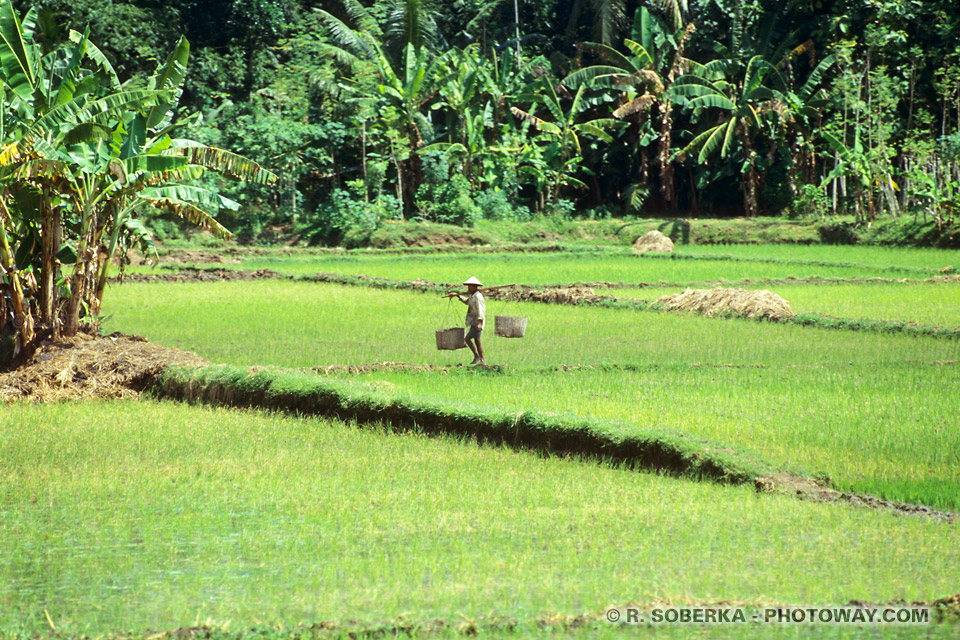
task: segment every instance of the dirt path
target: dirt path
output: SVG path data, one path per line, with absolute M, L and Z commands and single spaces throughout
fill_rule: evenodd
M 158 282 L 175 283 L 198 282 L 240 281 L 248 281 L 268 279 L 293 279 L 293 276 L 287 275 L 268 269 L 262 269 L 250 271 L 235 269 L 215 269 L 185 268 L 176 272 L 143 274 L 139 273 L 127 274 L 123 277 L 123 282 Z
M 454 283 L 440 283 L 427 280 L 401 280 L 362 275 L 322 272 L 297 276 L 268 269 L 248 270 L 211 267 L 180 267 L 168 273 L 126 274 L 123 281 L 138 282 L 210 282 L 224 280 L 293 279 L 343 284 L 382 286 L 391 288 L 427 291 L 453 289 L 460 286 Z M 951 284 L 960 283 L 960 275 L 947 275 L 924 278 L 826 278 L 820 277 L 768 279 L 710 280 L 691 282 L 660 281 L 646 282 L 628 282 L 594 281 L 572 282 L 559 285 L 517 285 L 512 296 L 537 295 L 523 292 L 543 292 L 572 289 L 578 290 L 591 289 L 656 289 L 690 287 L 738 287 L 788 285 L 828 285 L 911 284 Z M 506 295 L 501 292 L 490 292 L 489 296 Z M 612 296 L 598 296 L 602 299 L 612 299 Z M 223 264 L 232 260 L 221 260 Z
M 894 501 L 867 494 L 859 494 L 851 492 L 841 492 L 809 478 L 805 478 L 786 473 L 778 473 L 773 475 L 758 477 L 755 481 L 755 487 L 759 493 L 777 493 L 791 495 L 801 500 L 841 504 L 853 507 L 890 511 L 900 515 L 930 518 L 950 524 L 960 521 L 960 513 L 941 511 L 922 505 Z

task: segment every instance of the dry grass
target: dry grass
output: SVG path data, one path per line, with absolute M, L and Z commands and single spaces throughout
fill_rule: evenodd
M 14 370 L 0 374 L 0 401 L 26 400 L 39 401 L 63 400 L 92 397 L 109 398 L 135 396 L 155 376 L 164 368 L 171 365 L 204 365 L 206 361 L 193 353 L 149 343 L 144 338 L 119 334 L 103 337 L 92 336 L 82 333 L 72 338 L 43 342 L 29 361 Z
M 687 289 L 681 293 L 660 297 L 657 302 L 666 310 L 693 311 L 706 316 L 721 315 L 730 315 L 747 318 L 758 318 L 777 321 L 793 318 L 796 314 L 785 299 L 767 290 L 747 290 L 740 288 L 716 288 L 714 289 Z
M 674 243 L 665 235 L 657 230 L 653 230 L 637 239 L 633 246 L 634 252 L 641 253 L 655 252 L 664 253 L 672 253 L 674 250 Z
M 573 305 L 584 303 L 594 303 L 613 298 L 609 296 L 597 295 L 592 288 L 583 286 L 573 286 L 569 287 L 558 287 L 536 288 L 518 287 L 511 289 L 492 292 L 489 297 L 493 299 Z

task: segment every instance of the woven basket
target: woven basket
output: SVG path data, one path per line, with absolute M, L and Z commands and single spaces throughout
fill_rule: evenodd
M 438 350 L 454 350 L 461 349 L 466 347 L 465 340 L 465 330 L 462 326 L 436 331 L 436 344 Z
M 495 316 L 495 335 L 500 337 L 511 338 L 520 338 L 524 337 L 527 324 L 527 317 Z

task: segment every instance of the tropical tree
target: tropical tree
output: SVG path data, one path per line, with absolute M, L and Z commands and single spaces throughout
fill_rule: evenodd
M 230 235 L 211 214 L 221 207 L 234 208 L 235 204 L 191 183 L 209 169 L 228 177 L 272 184 L 276 177 L 252 162 L 234 154 L 173 137 L 189 118 L 176 123 L 174 116 L 186 71 L 189 45 L 184 37 L 143 90 L 123 90 L 109 62 L 84 34 L 71 33 L 71 44 L 42 57 L 35 55 L 39 47 L 32 43 L 31 13 L 21 23 L 8 0 L 0 8 L 4 39 L 0 83 L 16 88 L 4 93 L 4 125 L 0 134 L 0 183 L 4 234 L 2 255 L 7 289 L 27 295 L 20 276 L 40 274 L 41 287 L 33 287 L 28 296 L 39 296 L 39 318 L 46 333 L 72 335 L 78 332 L 83 309 L 95 323 L 116 249 L 140 241 L 145 248 L 151 247 L 149 232 L 136 218 L 136 211 L 145 204 L 163 207 L 222 236 Z M 35 337 L 21 328 L 29 325 L 34 312 L 23 305 L 19 347 L 28 348 Z M 19 231 L 19 247 L 10 261 L 8 230 Z M 60 266 L 73 262 L 73 274 L 68 278 L 59 278 Z M 82 65 L 92 60 L 92 70 Z
M 616 42 L 626 26 L 629 27 L 627 13 L 627 0 L 574 0 L 568 19 L 567 32 L 572 33 L 584 9 L 589 7 L 592 17 L 592 36 L 596 41 L 609 46 Z M 680 30 L 684 23 L 684 16 L 689 12 L 688 0 L 656 0 L 650 3 L 657 7 L 665 15 L 675 31 Z
M 620 119 L 629 119 L 639 123 L 647 119 L 652 108 L 656 108 L 659 115 L 657 158 L 659 169 L 660 193 L 665 206 L 669 209 L 676 207 L 676 194 L 672 146 L 673 124 L 673 102 L 668 90 L 676 78 L 692 63 L 684 57 L 686 44 L 694 29 L 693 23 L 676 32 L 669 32 L 659 19 L 652 15 L 644 6 L 637 13 L 635 32 L 637 40 L 628 39 L 623 42 L 630 55 L 625 55 L 613 48 L 601 43 L 584 43 L 581 49 L 599 57 L 605 64 L 589 66 L 572 73 L 564 79 L 564 83 L 573 86 L 587 85 L 594 88 L 614 89 L 621 93 L 613 117 Z M 645 153 L 641 165 L 646 166 Z M 658 40 L 663 44 L 657 47 Z
M 757 187 L 759 178 L 758 163 L 753 136 L 764 130 L 764 116 L 779 117 L 778 106 L 787 103 L 783 95 L 765 84 L 768 78 L 779 79 L 776 69 L 760 56 L 755 56 L 746 63 L 742 80 L 711 79 L 705 66 L 680 77 L 670 90 L 680 102 L 708 121 L 707 127 L 679 152 L 681 156 L 696 152 L 697 163 L 704 164 L 717 153 L 724 159 L 735 156 L 739 164 L 746 212 L 752 218 L 758 213 Z M 737 68 L 736 63 L 728 62 L 720 67 Z
M 579 87 L 566 110 L 554 86 L 554 79 L 544 74 L 533 85 L 534 92 L 521 95 L 519 99 L 534 106 L 539 105 L 543 107 L 536 113 L 531 113 L 532 109 L 524 110 L 514 106 L 510 108 L 514 115 L 530 124 L 541 134 L 540 138 L 544 144 L 544 153 L 547 162 L 553 169 L 553 177 L 549 195 L 555 205 L 559 200 L 561 188 L 565 183 L 583 187 L 583 183 L 573 176 L 576 165 L 580 163 L 583 155 L 581 136 L 587 135 L 608 143 L 613 141 L 607 130 L 618 126 L 617 120 L 609 118 L 582 119 L 583 115 L 597 104 L 585 96 L 586 90 L 584 86 Z
M 450 73 L 444 58 L 433 56 L 427 47 L 417 47 L 412 41 L 406 44 L 400 59 L 395 62 L 387 55 L 377 37 L 374 23 L 366 10 L 347 1 L 344 6 L 353 7 L 355 17 L 367 30 L 354 30 L 333 15 L 321 12 L 336 44 L 327 45 L 326 49 L 347 69 L 354 73 L 353 78 L 342 83 L 343 88 L 357 99 L 364 99 L 375 96 L 380 110 L 390 108 L 400 115 L 402 129 L 408 140 L 409 148 L 404 164 L 394 154 L 394 160 L 404 209 L 409 212 L 413 205 L 413 198 L 422 179 L 421 149 L 434 137 L 433 125 L 425 110 L 436 96 L 445 76 Z M 373 71 L 373 82 L 362 72 L 363 68 Z

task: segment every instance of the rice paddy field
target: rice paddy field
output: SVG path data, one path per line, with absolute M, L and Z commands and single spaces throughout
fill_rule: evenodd
M 830 284 L 744 284 L 744 288 L 770 290 L 788 300 L 793 310 L 798 313 L 814 313 L 846 318 L 907 322 L 946 327 L 960 327 L 960 282 L 948 287 L 941 283 L 908 281 L 892 283 Z M 601 291 L 622 298 L 654 300 L 662 296 L 682 292 L 685 286 L 669 287 L 623 288 Z
M 28 634 L 47 628 L 46 611 L 61 632 L 94 636 L 106 630 L 166 629 L 197 623 L 238 630 L 258 620 L 288 627 L 304 621 L 355 621 L 372 625 L 403 615 L 413 621 L 509 617 L 531 630 L 552 614 L 577 614 L 629 602 L 741 602 L 831 604 L 859 597 L 873 601 L 918 600 L 955 590 L 960 556 L 960 531 L 937 522 L 771 496 L 759 500 L 751 487 L 725 487 L 441 439 L 395 434 L 343 423 L 143 401 L 7 407 L 5 419 L 17 418 L 4 439 L 4 516 L 0 526 L 0 629 Z
M 257 411 L 194 406 L 144 397 L 139 400 L 0 405 L 0 637 L 138 637 L 195 626 L 223 638 L 398 634 L 435 637 L 716 637 L 945 638 L 960 635 L 957 619 L 921 626 L 615 626 L 602 620 L 609 607 L 651 603 L 825 606 L 859 602 L 929 602 L 957 593 L 960 582 L 960 523 L 756 491 L 754 487 L 624 468 L 601 460 L 543 455 L 451 437 L 396 432 L 383 425 Z M 660 427 L 756 457 L 780 472 L 827 479 L 832 488 L 956 512 L 960 504 L 960 339 L 941 336 L 843 330 L 620 308 L 488 301 L 487 313 L 528 317 L 527 336 L 511 340 L 483 334 L 490 369 L 466 369 L 467 351 L 436 351 L 433 331 L 462 324 L 463 306 L 430 294 L 293 280 L 127 283 L 107 290 L 104 332 L 132 333 L 224 364 L 299 369 L 382 399 L 423 402 L 457 411 L 535 412 L 572 420 L 594 419 L 623 435 Z M 951 252 L 861 247 L 678 247 L 678 258 L 636 257 L 620 249 L 569 254 L 267 256 L 232 266 L 303 274 L 320 272 L 453 282 L 474 274 L 486 283 L 560 284 L 580 281 L 662 285 L 602 290 L 618 297 L 648 298 L 706 282 L 765 279 L 801 313 L 959 327 L 960 281 L 920 282 L 959 262 Z M 432 365 L 416 371 L 394 368 L 353 371 L 329 367 L 380 362 Z M 788 278 L 833 278 L 847 282 L 788 284 Z
M 247 269 L 267 268 L 289 273 L 327 272 L 410 280 L 419 279 L 441 282 L 455 282 L 457 273 L 482 273 L 490 282 L 536 285 L 555 285 L 578 282 L 675 283 L 710 281 L 738 281 L 746 279 L 862 278 L 878 277 L 921 278 L 937 275 L 939 271 L 925 264 L 935 264 L 942 269 L 944 256 L 909 257 L 901 263 L 883 264 L 880 254 L 853 254 L 847 262 L 842 254 L 830 262 L 773 256 L 766 259 L 748 255 L 742 257 L 727 253 L 679 253 L 667 256 L 659 255 L 635 256 L 624 249 L 603 252 L 524 254 L 382 254 L 312 255 L 306 258 L 294 256 L 256 257 L 242 260 L 240 267 Z

